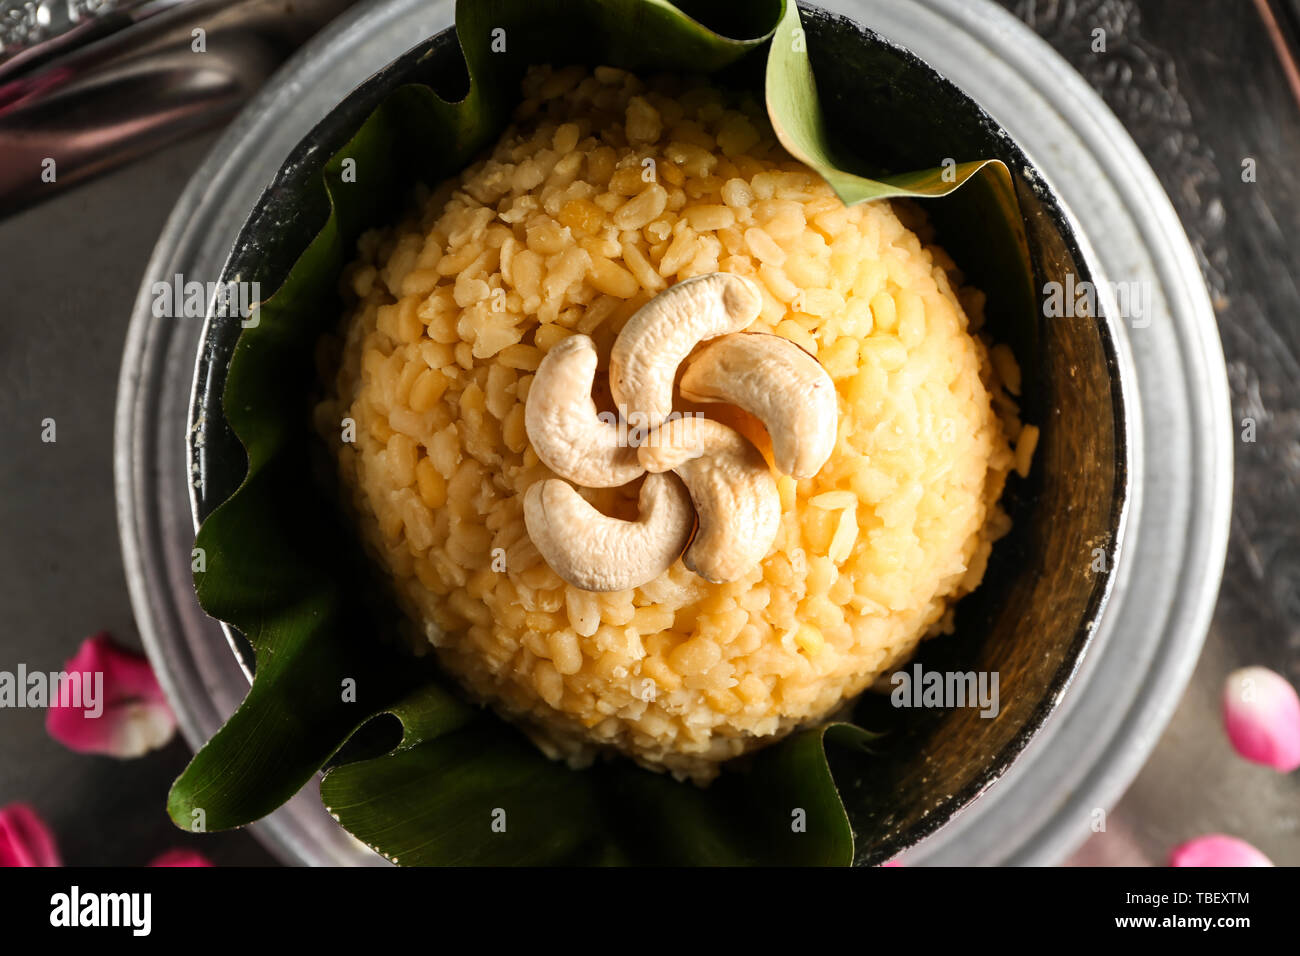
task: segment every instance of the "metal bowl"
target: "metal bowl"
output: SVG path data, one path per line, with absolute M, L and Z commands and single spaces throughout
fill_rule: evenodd
M 943 36 L 956 45 L 1011 32 L 983 50 L 984 76 L 1005 80 L 1002 113 L 977 84 L 972 90 L 1002 126 L 916 57 L 843 19 L 813 10 L 805 16 L 809 48 L 833 127 L 856 148 L 896 168 L 930 166 L 939 158 L 996 156 L 1012 167 L 1024 210 L 1039 283 L 1089 281 L 1103 293 L 1112 274 L 1150 290 L 1150 311 L 1130 338 L 1110 298 L 1101 296 L 1107 320 L 1067 319 L 1040 322 L 1038 339 L 1017 342 L 1028 379 L 1024 416 L 1044 429 L 1032 479 L 1009 490 L 1017 530 L 997 548 L 985 585 L 961 606 L 957 636 L 927 645 L 920 660 L 927 669 L 998 671 L 1003 712 L 983 721 L 974 710 L 899 712 L 866 698 L 858 718 L 871 727 L 893 726 L 888 749 L 868 764 L 835 766 L 866 863 L 911 846 L 910 860 L 973 863 L 1055 860 L 1087 831 L 1091 809 L 1112 801 L 1155 741 L 1195 658 L 1222 562 L 1229 480 L 1226 385 L 1204 291 L 1165 199 L 1123 133 L 1113 144 L 1110 175 L 1077 184 L 1078 165 L 1105 157 L 1045 150 L 1054 166 L 1034 164 L 1015 140 L 1017 118 L 1036 136 L 1067 136 L 1087 118 L 1115 138 L 1115 122 L 1060 61 L 1001 11 L 990 7 L 977 22 L 945 1 L 904 4 L 831 4 L 921 51 L 943 68 L 971 63 L 936 42 Z M 169 224 L 149 269 L 127 346 L 119 406 L 118 484 L 126 561 L 141 629 L 193 743 L 206 739 L 248 686 L 218 632 L 194 607 L 188 579 L 189 535 L 174 506 L 177 483 L 192 492 L 196 520 L 226 497 L 242 473 L 242 453 L 223 425 L 219 395 L 238 324 L 211 318 L 199 338 L 148 319 L 149 279 L 174 273 L 241 275 L 274 288 L 315 223 L 294 201 L 306 183 L 387 90 L 413 76 L 444 81 L 457 52 L 446 36 L 421 45 L 345 97 L 359 53 L 392 57 L 410 35 L 430 35 L 450 20 L 450 5 L 396 0 L 362 7 L 312 43 L 240 118 L 199 173 Z M 1155 329 L 1152 339 L 1176 332 L 1178 363 L 1148 354 L 1147 373 L 1181 385 L 1177 408 L 1157 408 L 1180 471 L 1164 475 L 1164 498 L 1201 500 L 1200 514 L 1169 512 L 1144 522 L 1146 392 L 1129 347 Z M 260 826 L 290 859 L 306 862 L 362 862 L 365 853 L 329 822 L 312 794 L 303 794 Z M 188 462 L 163 429 L 182 424 L 181 391 L 162 356 L 199 354 L 187 431 L 200 454 Z M 1049 92 L 1079 94 L 1071 115 L 1043 113 L 1043 97 L 1013 60 L 1025 47 L 1058 76 Z M 943 233 L 939 238 L 981 286 L 979 236 Z M 1090 217 L 1114 236 L 1132 237 L 1128 257 L 1091 253 L 1086 242 Z M 1135 578 L 1143 578 L 1168 604 L 1124 600 Z M 1158 569 L 1133 556 L 1145 547 L 1167 550 Z M 1064 694 L 1090 641 L 1097 646 L 1070 695 Z M 1070 186 L 1088 202 L 1077 221 L 1066 209 Z M 1133 686 L 1134 667 L 1172 680 Z M 1081 742 L 1108 725 L 1102 752 Z M 1141 720 L 1141 734 L 1114 723 L 1114 716 Z M 1095 547 L 1107 556 L 1106 571 L 1094 573 Z M 1165 228 L 1153 237 L 1137 228 L 1152 220 Z M 872 132 L 889 127 L 889 151 Z M 1121 221 L 1135 207 L 1153 218 Z

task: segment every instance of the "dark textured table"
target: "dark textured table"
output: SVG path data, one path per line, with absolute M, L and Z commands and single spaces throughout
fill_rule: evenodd
M 1290 81 L 1261 5 L 1244 0 L 1001 0 L 1066 56 L 1094 85 L 1133 134 L 1170 195 L 1197 250 L 1216 308 L 1232 384 L 1235 418 L 1255 420 L 1255 442 L 1237 442 L 1235 517 L 1223 589 L 1204 654 L 1179 709 L 1148 764 L 1113 813 L 1107 832 L 1094 837 L 1073 860 L 1082 863 L 1159 863 L 1172 844 L 1210 830 L 1229 832 L 1254 842 L 1278 863 L 1300 865 L 1300 775 L 1283 776 L 1236 758 L 1219 728 L 1218 697 L 1225 673 L 1238 666 L 1264 663 L 1300 685 L 1300 406 L 1292 388 L 1300 378 L 1300 256 L 1294 244 L 1300 219 L 1300 78 Z M 111 457 L 113 400 L 121 347 L 140 274 L 170 207 L 214 138 L 205 135 L 0 223 L 0 290 L 6 313 L 0 325 L 0 434 L 3 438 L 0 501 L 0 668 L 59 668 L 85 635 L 107 628 L 127 643 L 136 641 L 117 542 Z M 134 762 L 74 755 L 46 737 L 40 711 L 0 710 L 0 802 L 29 801 L 51 823 L 68 864 L 139 864 L 171 846 L 195 846 L 220 864 L 271 864 L 271 857 L 245 833 L 215 834 L 199 839 L 173 830 L 163 810 L 166 788 L 189 757 L 181 741 Z M 1274 4 L 1276 35 L 1295 39 L 1300 7 L 1289 0 Z M 49 416 L 59 423 L 56 444 L 40 442 L 40 422 Z M 1105 30 L 1106 51 L 1093 52 L 1096 29 Z M 1254 181 L 1243 181 L 1244 166 L 1254 167 Z

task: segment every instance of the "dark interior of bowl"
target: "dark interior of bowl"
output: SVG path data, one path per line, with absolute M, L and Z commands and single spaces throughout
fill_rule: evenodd
M 1042 430 L 1029 479 L 1011 478 L 1004 501 L 1015 521 L 1013 531 L 996 545 L 983 585 L 959 605 L 956 634 L 925 643 L 917 658 L 925 670 L 995 672 L 999 677 L 1000 712 L 990 720 L 977 707 L 898 709 L 887 695 L 868 693 L 856 705 L 855 722 L 885 734 L 875 755 L 832 754 L 833 770 L 855 831 L 857 863 L 878 863 L 934 831 L 1004 772 L 1057 704 L 1077 668 L 1109 589 L 1109 573 L 1095 571 L 1099 547 L 1111 571 L 1126 487 L 1124 423 L 1113 342 L 1104 318 L 1040 319 L 1004 289 L 982 239 L 956 201 L 959 194 L 927 205 L 942 243 L 974 284 L 988 292 L 988 324 L 995 338 L 1010 343 L 1025 374 L 1022 417 Z M 1091 280 L 1065 215 L 1019 148 L 976 104 L 922 61 L 851 21 L 803 7 L 807 43 L 828 123 L 845 148 L 869 166 L 899 170 L 935 167 L 945 159 L 999 158 L 1011 169 L 1024 216 L 1038 291 L 1047 283 Z M 383 97 L 402 83 L 425 82 L 449 99 L 463 95 L 463 68 L 454 34 L 448 30 L 412 50 L 355 91 L 309 134 L 264 193 L 229 258 L 222 279 L 256 279 L 274 290 L 329 212 L 307 186 Z M 234 491 L 244 474 L 244 451 L 225 423 L 221 399 L 230 353 L 240 330 L 237 319 L 213 319 L 201 353 L 191 424 L 202 428 L 193 458 L 203 480 L 197 508 L 201 519 Z M 308 429 L 306 386 L 312 379 L 312 356 L 304 353 L 302 368 L 284 370 L 304 380 L 303 429 Z M 375 225 L 390 220 L 394 210 L 375 209 Z

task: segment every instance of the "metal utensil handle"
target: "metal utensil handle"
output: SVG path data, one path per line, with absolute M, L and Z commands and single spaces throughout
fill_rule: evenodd
M 82 45 L 84 35 L 63 34 L 62 53 L 50 56 L 50 47 L 32 46 L 15 58 L 1 64 L 0 79 L 0 218 L 52 196 L 64 189 L 231 116 L 296 48 L 350 4 L 351 0 L 166 0 L 168 8 Z M 117 10 L 115 16 L 131 18 L 132 14 Z M 101 23 L 110 27 L 121 19 Z

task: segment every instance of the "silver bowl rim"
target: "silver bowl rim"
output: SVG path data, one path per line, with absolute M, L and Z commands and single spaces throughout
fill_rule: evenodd
M 312 55 L 331 46 L 338 49 L 344 35 L 361 19 L 382 6 L 396 7 L 401 4 L 374 3 L 355 8 L 316 38 L 266 88 L 214 148 L 177 205 L 161 235 L 145 277 L 162 274 L 175 248 L 194 243 L 186 230 L 196 211 L 211 200 L 211 187 L 223 179 L 237 156 L 240 141 L 254 124 L 259 107 L 264 109 Z M 143 622 L 149 619 L 149 588 L 142 583 L 147 562 L 137 539 L 125 531 L 135 525 L 140 502 L 135 495 L 139 463 L 131 458 L 135 445 L 134 403 L 140 398 L 133 392 L 137 383 L 133 358 L 143 353 L 148 330 L 148 281 L 139 296 L 125 350 L 117 413 L 118 440 L 114 458 L 124 559 L 133 601 L 145 643 L 155 660 L 163 659 L 158 632 Z M 1198 552 L 1201 582 L 1217 584 L 1226 547 L 1227 518 L 1231 487 L 1231 453 L 1227 455 L 1225 476 L 1223 442 L 1204 456 L 1211 464 L 1209 484 L 1214 502 Z M 1183 652 L 1164 656 L 1166 671 L 1180 689 L 1189 674 L 1212 607 L 1215 587 L 1204 587 L 1183 620 L 1190 618 L 1192 640 L 1184 643 Z M 1029 45 L 1039 44 L 1038 57 L 1060 58 L 1007 12 L 986 3 L 980 11 L 962 10 L 957 0 L 923 0 L 926 4 L 956 22 L 977 15 L 994 20 L 989 30 L 1019 30 Z M 1215 357 L 1222 368 L 1221 348 L 1214 333 L 1212 314 L 1197 272 L 1197 283 L 1203 302 L 1190 304 L 1191 311 L 1211 316 L 1208 325 L 1202 321 L 1193 342 L 1185 344 L 1213 364 Z M 1150 190 L 1143 190 L 1133 187 L 1153 209 L 1157 224 L 1176 249 L 1187 244 L 1166 197 L 1156 187 L 1156 202 L 1151 202 Z M 1113 797 L 1126 784 L 1154 744 L 1154 737 L 1141 746 L 1127 748 L 1127 760 L 1110 766 L 1108 789 Z M 1177 695 L 1167 693 L 1146 698 L 1144 723 L 1153 716 L 1162 727 L 1177 702 Z M 1119 134 L 1118 148 L 1133 153 L 1123 159 L 1130 165 L 1136 164 L 1154 182 L 1153 175 L 1115 119 L 1102 107 L 1100 111 Z M 1222 414 L 1226 407 L 1226 378 L 1212 375 L 1208 384 L 1210 405 L 1218 404 Z M 181 707 L 182 726 L 191 744 L 200 744 L 208 735 L 186 718 Z M 1096 97 L 1082 80 L 1060 61 L 1066 87 L 1073 83 L 1096 101 Z M 1185 279 L 1190 250 L 1170 267 Z M 1086 261 L 1093 262 L 1084 231 L 1075 227 Z M 174 700 L 180 699 L 179 690 L 165 672 L 160 675 Z M 1131 366 L 1126 347 L 1121 347 L 1121 363 Z M 1137 403 L 1124 401 L 1130 415 L 1137 414 Z M 1135 482 L 1140 468 L 1129 468 L 1129 482 Z M 833 10 L 847 4 L 833 2 L 820 4 Z M 1135 429 L 1129 429 L 1130 444 Z M 1140 501 L 1140 493 L 1129 497 Z

